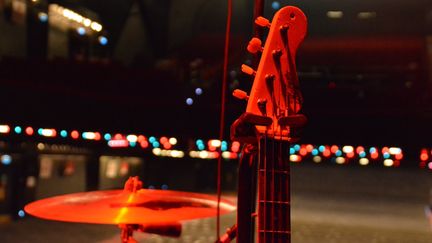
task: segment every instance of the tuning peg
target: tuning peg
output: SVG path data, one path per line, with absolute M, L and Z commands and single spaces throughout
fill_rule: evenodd
M 248 100 L 249 97 L 245 91 L 239 89 L 235 89 L 232 94 L 235 97 L 242 100 Z
M 245 64 L 242 64 L 241 69 L 242 72 L 249 75 L 255 76 L 256 72 L 254 69 L 249 66 Z
M 263 51 L 261 39 L 254 37 L 249 42 L 247 49 L 250 53 L 255 54 L 259 51 Z
M 255 21 L 256 24 L 262 27 L 270 27 L 270 25 L 271 25 L 269 20 L 265 18 L 260 16 L 261 17 L 257 17 Z

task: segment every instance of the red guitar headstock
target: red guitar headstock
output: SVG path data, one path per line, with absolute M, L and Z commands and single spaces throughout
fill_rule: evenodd
M 267 20 L 263 18 L 258 18 L 255 23 L 262 26 L 270 28 L 266 42 L 262 49 L 260 39 L 254 38 L 249 43 L 248 50 L 253 53 L 262 51 L 261 59 L 258 68 L 256 72 L 246 65 L 241 66 L 244 72 L 255 76 L 253 85 L 249 97 L 240 91 L 235 91 L 235 96 L 247 98 L 248 100 L 246 112 L 261 116 L 266 116 L 272 119 L 272 123 L 269 127 L 261 126 L 257 126 L 258 132 L 268 136 L 283 139 L 289 139 L 289 127 L 283 120 L 298 113 L 302 104 L 302 97 L 300 92 L 296 69 L 295 59 L 297 48 L 303 40 L 306 34 L 307 24 L 307 20 L 304 14 L 299 8 L 288 6 L 281 9 L 275 14 L 271 23 Z

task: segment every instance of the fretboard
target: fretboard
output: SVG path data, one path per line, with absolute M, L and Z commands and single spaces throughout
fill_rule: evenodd
M 290 178 L 289 155 L 289 143 L 286 141 L 280 141 L 271 139 L 263 138 L 260 141 L 259 157 L 258 184 L 258 243 L 289 243 L 291 234 L 290 211 Z

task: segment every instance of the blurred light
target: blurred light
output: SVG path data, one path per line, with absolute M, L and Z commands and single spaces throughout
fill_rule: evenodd
M 351 152 L 347 153 L 347 155 L 348 158 L 352 158 L 356 155 L 355 154 L 354 152 Z
M 82 136 L 82 138 L 89 140 L 98 140 L 96 139 L 97 137 L 97 133 L 91 132 L 83 132 L 81 136 Z
M 376 12 L 364 11 L 366 12 L 359 12 L 357 15 L 358 18 L 361 19 L 366 19 L 375 18 L 377 16 Z
M 323 159 L 319 156 L 314 156 L 313 158 L 313 162 L 318 163 L 320 163 L 322 160 Z
M 331 155 L 331 151 L 327 149 L 325 149 L 323 153 L 323 154 L 325 157 L 329 157 Z
M 25 133 L 30 136 L 33 135 L 34 131 L 35 130 L 31 127 L 27 127 L 25 130 Z
M 306 144 L 306 149 L 308 153 L 312 152 L 312 151 L 314 148 L 314 146 L 310 144 L 308 144 L 307 146 Z
M 231 150 L 231 151 L 235 153 L 239 152 L 240 148 L 240 143 L 238 141 L 234 141 L 233 143 L 232 141 Z
M 338 157 L 342 156 L 342 151 L 341 150 L 337 150 L 334 154 Z
M 71 137 L 74 139 L 78 139 L 79 137 L 79 132 L 75 130 L 71 132 Z
M 401 153 L 397 154 L 395 156 L 396 161 L 397 160 L 402 160 L 403 158 L 403 154 Z
M 393 155 L 399 154 L 403 152 L 402 151 L 401 148 L 395 147 L 390 147 L 389 149 L 389 153 Z
M 272 9 L 277 10 L 280 8 L 280 3 L 277 1 L 273 1 L 271 7 L 272 5 Z
M 226 141 L 222 141 L 221 144 L 221 151 L 227 151 L 228 149 L 228 143 Z
M 299 146 L 301 145 L 295 144 L 293 148 L 296 150 L 294 151 L 299 151 L 301 147 Z
M 197 95 L 201 95 L 203 92 L 204 91 L 200 88 L 196 88 L 195 90 L 195 94 Z
M 290 148 L 290 154 L 295 154 L 295 152 L 296 152 L 294 148 Z
M 205 149 L 205 145 L 204 144 L 200 144 L 197 146 L 199 150 L 204 150 Z
M 390 158 L 390 154 L 386 152 L 384 153 L 383 154 L 383 158 L 385 159 L 389 159 Z
M 209 145 L 215 147 L 220 147 L 221 145 L 221 141 L 216 139 L 211 140 L 209 141 Z
M 382 150 L 383 155 L 384 153 L 388 153 L 389 152 L 389 148 L 387 147 L 383 147 Z
M 107 142 L 108 141 L 112 138 L 111 134 L 107 133 L 104 134 L 104 138 Z
M 361 158 L 359 161 L 359 164 L 362 165 L 368 165 L 369 163 L 369 159 L 365 158 Z
M 320 145 L 318 149 L 321 153 L 322 152 L 325 150 L 325 146 L 321 145 Z
M 104 46 L 108 44 L 108 39 L 104 36 L 99 36 L 98 39 L 99 43 Z
M 81 27 L 80 26 L 77 30 L 77 33 L 82 36 L 86 34 L 86 32 L 85 28 Z
M 15 133 L 20 134 L 22 132 L 22 128 L 20 126 L 16 126 L 14 129 Z
M 127 147 L 129 146 L 129 142 L 125 139 L 115 139 L 108 141 L 108 146 L 111 147 L 115 148 L 122 147 Z
M 39 150 L 44 150 L 45 149 L 45 145 L 43 143 L 39 143 L 38 142 L 37 147 Z
M 394 162 L 392 159 L 385 159 L 383 163 L 385 165 L 383 166 L 389 167 L 393 166 Z
M 43 12 L 39 12 L 38 15 L 39 20 L 44 23 L 48 21 L 48 16 L 47 14 Z
M 343 152 L 349 154 L 347 153 L 352 153 L 354 150 L 353 146 L 343 146 L 342 150 Z
M 139 138 L 135 135 L 127 135 L 126 139 L 130 142 L 132 143 L 136 143 L 138 139 Z
M 295 162 L 301 162 L 302 157 L 298 155 L 290 155 L 290 161 Z
M 186 101 L 187 106 L 188 105 L 192 105 L 193 103 L 193 99 L 191 98 L 187 98 Z
M 313 156 L 314 156 L 318 155 L 319 151 L 317 149 L 313 149 L 311 153 Z
M 147 148 L 149 144 L 147 141 L 144 140 L 140 142 L 140 146 L 143 148 Z
M 149 137 L 149 142 L 152 143 L 156 142 L 156 138 L 154 136 L 150 136 L 152 137 Z
M 162 191 L 163 190 L 168 190 L 168 185 L 164 184 L 161 186 Z
M 157 141 L 156 141 L 152 143 L 152 146 L 155 148 L 159 148 L 160 147 L 160 143 Z
M 432 162 L 429 162 L 428 165 L 428 167 L 431 171 L 432 169 Z
M 358 146 L 356 149 L 357 154 L 361 154 L 359 153 L 364 152 L 364 147 L 362 146 Z
M 162 143 L 163 144 L 168 142 L 168 138 L 164 136 L 159 139 L 160 143 Z
M 376 151 L 375 153 L 372 153 L 371 156 L 372 159 L 376 159 L 380 156 L 379 155 Z
M 60 132 L 60 136 L 64 138 L 67 137 L 68 134 L 66 130 L 61 130 Z
M 92 22 L 90 26 L 92 30 L 97 31 L 95 32 L 100 32 L 102 29 L 102 25 L 100 25 L 100 24 L 96 22 Z
M 18 212 L 18 216 L 21 218 L 25 217 L 25 213 L 24 210 L 19 210 Z
M 176 145 L 178 141 L 177 140 L 175 137 L 171 137 L 169 140 L 169 143 L 172 145 Z
M 4 154 L 6 155 L 2 155 L 0 158 L 1 162 L 3 165 L 7 165 L 11 164 L 12 160 L 12 157 L 10 155 Z
M 222 157 L 226 159 L 236 159 L 238 157 L 237 153 L 229 152 L 230 151 L 226 151 L 222 153 Z
M 339 149 L 340 148 L 336 145 L 332 145 L 330 149 L 330 150 L 332 153 L 336 153 Z
M 342 18 L 343 16 L 343 12 L 341 11 L 327 11 L 327 17 L 330 18 L 336 19 L 337 18 Z
M 345 159 L 344 157 L 337 157 L 335 161 L 337 164 L 344 164 L 346 160 Z
M 10 131 L 10 127 L 7 125 L 0 125 L 0 133 L 9 133 Z
M 55 129 L 39 129 L 38 132 L 41 136 L 50 137 L 54 137 L 58 134 L 57 133 Z
M 360 157 L 362 158 L 366 157 L 366 152 L 365 151 L 361 151 L 359 154 Z
M 375 153 L 377 152 L 377 149 L 374 147 L 372 147 L 369 149 L 369 153 L 372 153 L 370 154 Z
M 308 152 L 306 148 L 301 148 L 299 152 L 300 155 L 302 156 L 306 156 Z
M 164 143 L 162 143 L 164 149 L 171 149 L 172 145 L 170 143 L 166 142 Z

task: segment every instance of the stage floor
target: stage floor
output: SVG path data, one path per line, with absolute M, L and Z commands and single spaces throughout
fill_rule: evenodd
M 323 168 L 301 166 L 293 168 L 292 227 L 292 242 L 297 243 L 373 243 L 432 243 L 432 231 L 424 212 L 424 208 L 428 201 L 428 187 L 432 186 L 430 172 L 424 173 L 417 170 L 386 170 L 374 168 L 369 169 L 328 167 Z M 120 242 L 119 229 L 115 226 L 65 223 L 35 219 L 28 216 L 22 220 L 15 221 L 6 225 L 0 225 L 0 242 L 5 243 L 43 243 L 67 243 L 84 242 L 113 243 Z M 141 233 L 134 233 L 138 242 L 159 243 L 181 242 L 186 243 L 210 243 L 215 241 L 215 219 L 212 218 L 186 222 L 184 223 L 182 237 L 178 239 L 174 239 Z M 235 223 L 235 213 L 222 216 L 222 231 Z

